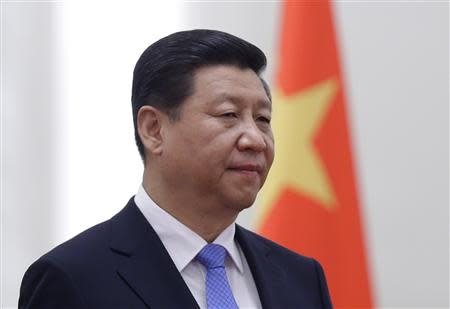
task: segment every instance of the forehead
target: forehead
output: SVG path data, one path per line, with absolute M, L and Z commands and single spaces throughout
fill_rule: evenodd
M 235 66 L 227 65 L 217 65 L 215 66 L 210 66 L 198 69 L 194 75 L 193 91 L 193 96 L 203 98 L 205 102 L 214 103 L 215 100 L 219 101 L 230 100 L 237 103 L 242 102 L 249 102 L 266 107 L 270 108 L 271 104 L 264 88 L 262 82 L 255 72 L 250 69 L 241 69 Z

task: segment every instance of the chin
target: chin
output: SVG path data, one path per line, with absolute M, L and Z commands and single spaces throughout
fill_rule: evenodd
M 240 212 L 241 211 L 250 207 L 253 205 L 256 199 L 256 194 L 252 195 L 249 195 L 240 197 L 239 199 L 235 199 L 229 202 L 231 203 L 227 204 L 230 205 L 229 207 Z

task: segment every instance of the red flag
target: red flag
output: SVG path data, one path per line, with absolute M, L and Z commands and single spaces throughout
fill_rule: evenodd
M 328 1 L 304 2 L 286 1 L 283 8 L 279 65 L 273 97 L 273 120 L 276 153 L 275 160 L 262 194 L 262 204 L 259 220 L 259 232 L 295 251 L 318 259 L 325 270 L 333 303 L 336 308 L 353 307 L 369 308 L 373 306 L 359 202 L 357 192 L 345 101 L 344 88 L 330 5 Z

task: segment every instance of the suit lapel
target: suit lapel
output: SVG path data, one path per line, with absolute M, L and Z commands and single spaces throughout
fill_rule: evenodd
M 141 300 L 150 308 L 199 308 L 190 291 L 156 233 L 131 199 L 125 208 L 111 219 L 111 236 L 110 245 L 111 249 L 117 257 L 117 271 L 120 276 Z M 283 282 L 284 272 L 276 263 L 276 258 L 272 256 L 270 248 L 255 234 L 236 225 L 236 237 L 247 260 L 255 282 L 263 309 L 279 308 L 284 293 Z
M 134 203 L 133 197 L 128 204 L 121 212 L 111 219 L 112 226 L 110 248 L 118 255 L 122 257 L 118 259 L 117 272 L 134 292 L 143 300 L 148 307 L 155 308 L 198 308 L 198 305 L 156 233 Z
M 236 225 L 236 238 L 246 258 L 255 281 L 262 307 L 266 309 L 273 308 L 279 308 L 284 293 L 283 282 L 284 273 L 282 269 L 279 268 L 271 254 L 271 250 L 260 240 L 258 236 L 251 232 L 246 230 L 238 225 Z

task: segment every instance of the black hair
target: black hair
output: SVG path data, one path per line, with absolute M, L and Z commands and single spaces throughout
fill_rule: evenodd
M 132 98 L 132 108 L 136 143 L 141 156 L 145 163 L 145 151 L 137 129 L 137 114 L 142 106 L 151 105 L 165 112 L 173 120 L 177 120 L 179 107 L 193 92 L 193 78 L 196 70 L 205 66 L 226 64 L 236 66 L 242 69 L 252 69 L 259 77 L 266 65 L 266 58 L 263 52 L 256 46 L 244 40 L 230 34 L 220 31 L 199 29 L 195 30 L 177 32 L 163 38 L 149 46 L 143 53 L 136 64 L 133 75 Z M 270 99 L 270 91 L 266 82 L 260 77 L 266 92 Z

